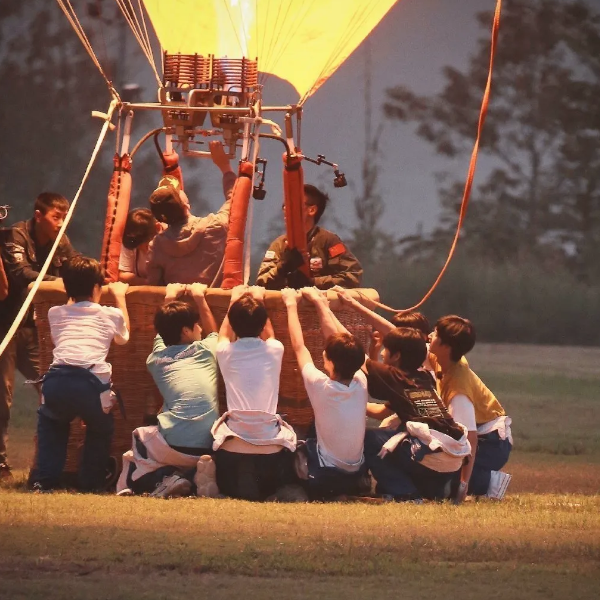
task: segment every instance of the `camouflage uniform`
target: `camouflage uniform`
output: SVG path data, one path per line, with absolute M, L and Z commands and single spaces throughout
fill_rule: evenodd
M 345 288 L 355 288 L 360 286 L 363 270 L 358 260 L 348 249 L 336 234 L 316 226 L 308 233 L 308 249 L 310 256 L 310 276 L 317 288 L 326 289 L 339 285 Z M 281 256 L 286 247 L 286 236 L 281 236 L 272 242 L 264 257 L 259 269 L 256 284 L 272 290 L 278 290 L 289 285 L 294 288 L 293 273 L 291 279 L 277 271 L 281 263 Z

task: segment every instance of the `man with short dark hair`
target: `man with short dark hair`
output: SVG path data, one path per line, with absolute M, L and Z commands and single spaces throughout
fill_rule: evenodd
M 149 493 L 154 497 L 163 498 L 188 495 L 193 492 L 195 483 L 197 495 L 214 496 L 219 493 L 215 481 L 215 467 L 211 457 L 213 440 L 211 429 L 218 416 L 216 347 L 217 343 L 216 323 L 206 299 L 206 285 L 196 283 L 191 285 L 171 284 L 167 286 L 165 302 L 156 312 L 154 322 L 156 333 L 153 349 L 146 362 L 149 371 L 163 398 L 163 409 L 157 416 L 158 426 L 142 427 L 133 431 L 133 449 L 124 455 L 124 470 L 117 487 L 118 492 Z M 192 296 L 193 303 L 180 299 L 186 293 Z
M 310 278 L 298 270 L 303 265 L 303 259 L 298 249 L 288 249 L 285 234 L 279 237 L 271 243 L 259 268 L 256 284 L 267 289 L 279 290 L 285 287 L 298 288 L 313 285 L 320 289 L 328 289 L 336 285 L 346 288 L 355 288 L 360 286 L 363 270 L 358 260 L 336 234 L 317 226 L 325 210 L 329 197 L 313 185 L 307 184 L 304 187 L 304 227 L 306 232 L 310 259 Z
M 66 459 L 70 422 L 79 416 L 87 426 L 79 476 L 80 488 L 84 491 L 101 491 L 104 487 L 111 442 L 114 429 L 111 411 L 116 398 L 111 389 L 112 367 L 106 360 L 112 341 L 122 345 L 128 342 L 130 328 L 125 296 L 128 285 L 121 282 L 110 283 L 108 289 L 113 296 L 116 307 L 99 305 L 105 275 L 97 260 L 77 255 L 65 263 L 63 273 L 63 280 L 69 301 L 65 305 L 51 307 L 48 312 L 50 331 L 54 346 L 52 363 L 42 382 L 42 403 L 38 410 L 38 448 L 33 487 L 35 491 L 47 491 L 58 487 Z
M 221 273 L 220 268 L 223 260 L 228 229 L 232 190 L 236 179 L 228 158 L 223 149 L 221 142 L 214 141 L 209 144 L 213 162 L 222 172 L 225 201 L 219 210 L 204 217 L 197 217 L 191 214 L 189 199 L 174 178 L 165 177 L 159 186 L 150 196 L 150 206 L 152 213 L 157 220 L 167 224 L 167 228 L 156 235 L 150 244 L 147 267 L 147 276 L 149 285 L 165 285 L 171 283 L 191 284 L 197 282 L 210 286 L 219 284 Z
M 365 359 L 365 351 L 359 340 L 349 333 L 338 331 L 335 318 L 331 312 L 326 298 L 314 288 L 305 288 L 300 292 L 285 287 L 281 292 L 283 301 L 287 308 L 290 339 L 315 416 L 316 438 L 307 439 L 305 445 L 299 448 L 296 455 L 296 472 L 311 499 L 321 500 L 342 494 L 358 494 L 361 477 L 367 472 L 364 466 L 364 443 L 367 402 L 368 398 L 366 377 L 360 369 Z M 325 342 L 323 355 L 324 371 L 317 369 L 309 351 L 305 345 L 296 305 L 302 296 L 314 304 L 318 314 Z
M 119 280 L 132 285 L 147 285 L 147 266 L 149 245 L 158 232 L 162 230 L 162 224 L 158 223 L 150 209 L 144 208 L 133 209 L 128 213 L 125 225 L 119 262 Z
M 23 303 L 29 284 L 36 280 L 59 232 L 69 207 L 69 203 L 64 197 L 56 193 L 46 192 L 39 195 L 35 201 L 33 219 L 19 222 L 3 232 L 3 239 L 0 245 L 2 258 L 8 281 L 8 296 L 0 302 L 0 340 L 7 334 Z M 37 333 L 33 317 L 33 309 L 30 309 L 0 358 L 0 478 L 12 476 L 7 459 L 7 441 L 15 374 L 16 369 L 29 379 L 38 379 L 38 346 Z M 44 279 L 45 281 L 54 280 L 60 277 L 63 263 L 76 254 L 65 234 L 61 240 Z
M 439 318 L 430 337 L 429 360 L 436 374 L 438 392 L 453 418 L 467 428 L 472 451 L 455 480 L 455 498 L 459 503 L 468 494 L 502 499 L 512 476 L 499 470 L 507 463 L 512 447 L 511 420 L 495 396 L 471 369 L 464 355 L 473 349 L 476 339 L 474 326 L 469 320 L 455 315 Z
M 283 344 L 275 339 L 273 328 L 264 305 L 265 288 L 238 286 L 232 290 L 230 307 L 220 329 L 217 350 L 217 359 L 225 383 L 228 410 L 213 426 L 215 458 L 217 469 L 217 483 L 221 492 L 229 496 L 249 500 L 265 500 L 290 480 L 292 473 L 291 454 L 296 448 L 296 433 L 277 413 L 279 382 L 284 349 Z

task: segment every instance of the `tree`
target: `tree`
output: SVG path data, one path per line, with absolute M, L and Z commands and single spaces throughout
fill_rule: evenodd
M 33 200 L 42 191 L 56 191 L 71 199 L 77 190 L 101 127 L 101 121 L 90 117 L 92 110 L 106 111 L 110 100 L 107 87 L 57 4 L 46 0 L 3 0 L 0 7 L 0 77 L 3 83 L 2 98 L 0 150 L 5 177 L 0 179 L 0 204 L 10 204 L 10 222 L 30 218 Z M 115 141 L 114 133 L 108 135 L 81 197 L 68 234 L 78 249 L 93 256 L 99 254 Z M 88 3 L 92 7 L 102 6 L 104 13 L 81 11 L 78 15 L 109 77 L 123 84 L 128 73 L 140 71 L 140 60 L 121 43 L 113 43 L 131 34 L 127 29 L 114 24 L 123 21 L 116 4 Z M 134 181 L 132 205 L 144 205 L 160 176 L 161 164 L 150 141 L 136 156 L 132 173 Z M 133 142 L 147 131 L 161 125 L 157 115 L 150 116 L 140 112 L 134 118 Z M 186 186 L 195 211 L 206 210 L 196 177 L 186 177 Z M 156 94 L 149 88 L 151 98 Z
M 593 268 L 590 251 L 600 234 L 598 165 L 599 161 L 600 113 L 597 102 L 600 92 L 600 19 L 582 2 L 565 3 L 554 0 L 506 0 L 503 7 L 498 48 L 494 68 L 492 95 L 480 152 L 489 160 L 485 180 L 474 188 L 461 244 L 478 255 L 497 261 L 533 259 L 551 264 L 579 265 L 584 272 Z M 465 155 L 471 150 L 488 68 L 491 13 L 480 13 L 477 19 L 486 32 L 464 73 L 450 66 L 444 69 L 445 84 L 441 92 L 431 97 L 421 97 L 401 85 L 388 90 L 384 110 L 387 117 L 417 124 L 416 134 L 433 145 L 437 153 L 452 158 Z M 442 213 L 438 227 L 430 234 L 405 240 L 406 253 L 413 256 L 436 255 L 447 247 L 455 228 L 464 183 L 453 179 L 447 173 L 438 175 Z

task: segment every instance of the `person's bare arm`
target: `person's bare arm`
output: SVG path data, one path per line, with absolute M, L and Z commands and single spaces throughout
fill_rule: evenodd
M 313 364 L 312 358 L 304 342 L 303 335 L 299 318 L 297 305 L 302 295 L 299 291 L 289 288 L 284 288 L 281 292 L 281 297 L 287 309 L 288 325 L 292 347 L 294 351 L 300 370 L 302 370 L 306 364 Z
M 478 445 L 478 436 L 477 431 L 468 431 L 467 438 L 471 446 L 471 455 L 464 460 L 461 470 L 459 488 L 455 500 L 457 504 L 461 503 L 465 498 L 467 494 L 469 482 L 472 474 Z
M 211 158 L 214 164 L 219 168 L 223 175 L 227 173 L 233 173 L 233 170 L 231 166 L 230 159 L 225 152 L 223 146 L 222 142 L 218 140 L 214 140 L 209 143 L 209 149 L 211 154 Z
M 369 358 L 378 363 L 381 357 L 382 337 L 378 331 L 374 330 L 371 337 L 371 342 L 369 348 Z
M 250 286 L 247 291 L 251 294 L 254 299 L 264 304 L 265 295 L 266 291 L 264 287 L 258 286 Z M 274 330 L 270 319 L 267 315 L 267 320 L 260 336 L 261 339 L 266 340 L 271 338 L 275 338 Z
M 113 296 L 115 300 L 116 307 L 122 311 L 124 318 L 125 325 L 128 331 L 131 331 L 130 325 L 130 321 L 125 298 L 128 287 L 128 284 L 121 282 L 112 282 L 108 285 L 108 289 Z
M 330 308 L 326 295 L 320 291 L 315 287 L 307 287 L 301 289 L 302 296 L 309 301 L 312 302 L 316 309 L 319 317 L 323 335 L 325 341 L 332 335 L 339 333 L 349 333 L 347 329 L 341 324 Z
M 217 331 L 217 325 L 214 317 L 206 299 L 206 294 L 207 286 L 199 283 L 195 283 L 188 286 L 188 290 L 191 294 L 198 308 L 204 337 L 212 333 Z
M 232 342 L 235 340 L 235 334 L 230 324 L 228 314 L 228 312 L 223 321 L 219 330 L 218 341 L 226 340 Z M 230 304 L 230 308 L 242 295 L 248 291 L 247 286 L 242 285 L 234 287 L 231 291 Z
M 381 421 L 391 415 L 394 414 L 392 410 L 386 407 L 385 404 L 371 402 L 367 402 L 367 416 Z
M 395 329 L 395 326 L 389 321 L 376 313 L 362 304 L 348 293 L 348 291 L 336 285 L 333 289 L 337 294 L 340 300 L 343 304 L 363 314 L 368 323 L 372 325 L 373 328 L 380 332 L 381 336 L 385 336 L 391 330 Z
M 139 276 L 134 273 L 126 271 L 119 271 L 119 281 L 126 283 L 133 286 L 147 285 L 148 281 L 147 279 Z

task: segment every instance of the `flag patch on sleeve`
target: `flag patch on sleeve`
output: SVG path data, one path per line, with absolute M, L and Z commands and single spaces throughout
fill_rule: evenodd
M 328 251 L 330 258 L 333 258 L 338 256 L 346 252 L 346 248 L 342 242 L 340 242 L 330 247 Z

